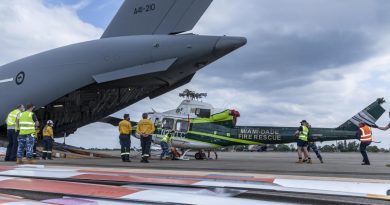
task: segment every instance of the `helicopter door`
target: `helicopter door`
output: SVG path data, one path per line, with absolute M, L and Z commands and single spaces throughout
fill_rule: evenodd
M 183 133 L 186 133 L 187 132 L 189 128 L 189 124 L 188 121 L 182 120 L 177 120 L 176 125 L 176 132 L 181 133 L 185 132 Z
M 163 118 L 162 123 L 162 129 L 169 130 L 173 130 L 174 128 L 174 119 L 170 118 Z

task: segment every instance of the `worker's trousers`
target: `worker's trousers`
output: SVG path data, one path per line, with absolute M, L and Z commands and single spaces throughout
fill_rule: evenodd
M 52 155 L 53 139 L 50 137 L 45 137 L 44 135 L 43 140 L 43 149 L 42 158 L 45 159 L 46 159 L 46 156 L 48 159 L 52 159 Z
M 309 143 L 308 152 L 309 150 L 309 148 L 313 150 L 313 151 L 316 155 L 318 159 L 322 160 L 322 157 L 315 143 Z
M 8 144 L 6 152 L 5 161 L 16 161 L 17 150 L 18 146 L 18 132 L 14 129 L 9 129 L 7 130 Z
M 143 136 L 141 136 L 141 141 L 142 153 L 142 157 L 149 157 L 150 155 L 150 150 L 152 138 L 152 135 L 149 135 L 145 137 Z
M 36 151 L 38 139 L 34 137 L 34 141 L 33 152 L 33 158 L 36 158 L 37 156 L 37 151 Z
M 27 159 L 32 159 L 33 154 L 34 138 L 32 134 L 28 134 L 30 135 L 19 135 L 18 138 L 18 146 L 17 157 L 18 159 L 22 159 L 23 158 L 24 150 L 26 150 L 26 155 Z
M 169 154 L 169 147 L 167 143 L 163 141 L 160 143 L 162 151 L 160 158 L 161 159 Z
M 119 139 L 121 147 L 121 155 L 122 161 L 128 161 L 130 158 L 130 153 L 131 139 L 129 134 L 121 134 L 119 137 Z
M 370 162 L 368 158 L 367 151 L 366 153 L 366 148 L 372 143 L 370 142 L 361 142 L 360 144 L 360 148 L 359 148 L 361 153 L 363 157 L 363 162 L 366 164 L 370 164 Z

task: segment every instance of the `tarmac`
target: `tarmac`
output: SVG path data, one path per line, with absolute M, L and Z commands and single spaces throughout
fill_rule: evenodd
M 39 164 L 49 165 L 72 166 L 105 167 L 116 168 L 146 169 L 169 170 L 198 171 L 206 171 L 238 173 L 246 173 L 274 175 L 308 176 L 323 177 L 336 177 L 358 179 L 373 179 L 390 180 L 390 167 L 385 166 L 390 163 L 390 153 L 368 153 L 371 163 L 370 167 L 361 165 L 362 159 L 360 152 L 352 153 L 322 153 L 324 161 L 322 165 L 317 158 L 312 156 L 313 164 L 296 164 L 297 158 L 297 154 L 293 152 L 279 153 L 281 152 L 218 152 L 218 160 L 195 160 L 193 157 L 189 160 L 159 160 L 157 156 L 153 157 L 148 164 L 140 163 L 138 153 L 132 152 L 132 163 L 125 163 L 121 161 L 119 157 L 115 158 L 97 158 L 69 159 L 67 158 L 50 160 L 38 160 Z M 104 153 L 119 156 L 118 152 L 104 152 Z M 13 162 L 3 162 L 2 165 L 13 165 Z M 213 152 L 210 157 L 214 157 Z M 195 153 L 189 153 L 190 156 Z

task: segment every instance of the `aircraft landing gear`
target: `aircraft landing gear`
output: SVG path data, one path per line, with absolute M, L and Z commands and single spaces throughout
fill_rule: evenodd
M 200 151 L 199 152 L 195 154 L 195 159 L 198 160 L 204 160 L 206 158 L 206 154 L 204 152 Z

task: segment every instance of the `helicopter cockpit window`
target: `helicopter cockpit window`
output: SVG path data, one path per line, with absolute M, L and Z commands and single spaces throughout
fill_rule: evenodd
M 164 118 L 162 122 L 162 128 L 164 129 L 168 129 L 172 130 L 174 125 L 174 119 L 166 118 Z
M 176 131 L 181 132 L 187 132 L 189 127 L 189 125 L 188 121 L 182 120 L 177 120 L 176 125 Z

